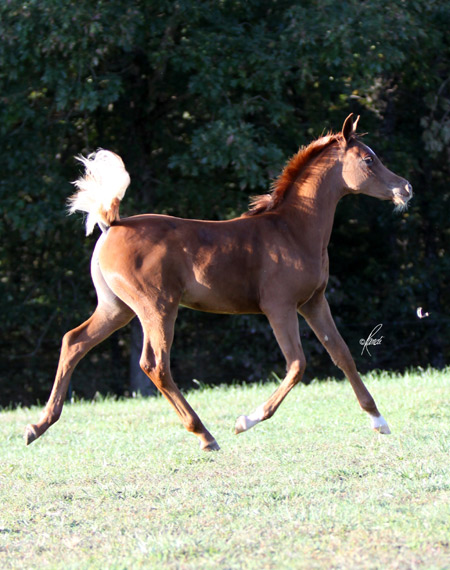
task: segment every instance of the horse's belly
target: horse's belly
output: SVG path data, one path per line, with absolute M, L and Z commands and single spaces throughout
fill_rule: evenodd
M 218 291 L 218 288 L 210 288 L 204 285 L 198 284 L 184 291 L 180 301 L 180 305 L 199 311 L 224 314 L 239 314 L 260 313 L 261 311 L 258 302 L 243 290 L 239 291 L 228 290 L 225 283 Z

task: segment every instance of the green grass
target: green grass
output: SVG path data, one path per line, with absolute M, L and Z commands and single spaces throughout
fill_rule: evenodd
M 370 375 L 364 379 L 392 429 L 392 436 L 381 436 L 372 432 L 347 383 L 329 382 L 296 387 L 272 419 L 237 437 L 231 432 L 237 415 L 250 412 L 274 390 L 274 384 L 202 389 L 187 396 L 223 449 L 211 455 L 198 451 L 196 438 L 184 431 L 168 404 L 161 398 L 76 403 L 65 407 L 61 420 L 27 449 L 21 441 L 25 424 L 38 418 L 38 408 L 4 411 L 0 416 L 0 568 L 111 569 L 157 568 L 290 569 L 450 569 L 450 370 L 445 372 L 421 371 L 400 376 Z

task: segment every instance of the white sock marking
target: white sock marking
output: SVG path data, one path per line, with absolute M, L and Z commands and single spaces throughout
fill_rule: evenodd
M 238 418 L 236 422 L 235 429 L 237 433 L 240 433 L 248 430 L 254 426 L 262 420 L 264 416 L 264 408 L 262 404 L 253 412 L 247 416 L 243 415 Z
M 382 415 L 378 416 L 374 416 L 369 414 L 371 419 L 372 428 L 382 434 L 389 434 L 391 433 L 388 425 L 386 421 Z

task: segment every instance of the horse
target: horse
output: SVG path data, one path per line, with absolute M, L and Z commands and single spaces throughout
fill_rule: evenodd
M 87 212 L 87 234 L 98 224 L 102 231 L 92 255 L 91 273 L 98 300 L 97 307 L 88 320 L 64 335 L 54 384 L 48 401 L 37 424 L 27 425 L 24 439 L 28 446 L 59 419 L 72 373 L 78 362 L 95 346 L 137 316 L 142 325 L 144 336 L 140 366 L 173 407 L 185 428 L 198 438 L 202 451 L 218 450 L 219 446 L 174 382 L 170 369 L 170 353 L 179 305 L 201 311 L 225 314 L 265 314 L 286 361 L 286 375 L 272 395 L 251 413 L 237 418 L 234 433 L 239 434 L 272 417 L 288 393 L 302 378 L 306 364 L 299 331 L 298 313 L 304 318 L 332 359 L 349 380 L 360 406 L 369 416 L 372 428 L 381 434 L 390 434 L 389 427 L 359 375 L 349 349 L 335 326 L 325 294 L 329 273 L 328 247 L 337 203 L 345 195 L 362 194 L 393 202 L 397 210 L 405 209 L 412 196 L 411 184 L 385 167 L 373 151 L 361 141 L 356 131 L 359 118 L 349 114 L 340 132 L 326 134 L 298 151 L 287 163 L 268 194 L 252 198 L 248 211 L 238 218 L 222 221 L 186 219 L 149 213 L 120 219 L 119 206 L 130 180 L 121 158 L 113 152 L 101 149 L 86 158 L 79 157 L 86 170 L 85 175 L 74 183 L 78 190 L 70 200 L 70 210 Z

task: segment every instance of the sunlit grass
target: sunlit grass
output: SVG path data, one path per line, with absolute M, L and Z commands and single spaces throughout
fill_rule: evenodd
M 184 431 L 168 404 L 161 398 L 76 403 L 65 407 L 61 420 L 27 449 L 22 442 L 23 425 L 38 418 L 39 409 L 6 411 L 0 415 L 0 568 L 8 568 L 212 568 L 356 568 L 411 568 L 438 569 L 450 568 L 450 398 L 450 372 L 420 371 L 402 376 L 370 375 L 365 380 L 393 431 L 390 437 L 373 433 L 347 382 L 328 382 L 296 387 L 272 419 L 239 436 L 233 436 L 234 419 L 240 414 L 250 412 L 274 390 L 273 384 L 202 389 L 188 394 L 188 399 L 223 448 L 217 453 L 200 453 L 196 438 Z

